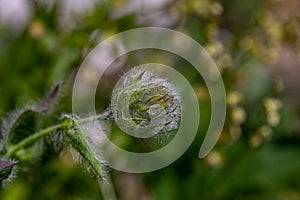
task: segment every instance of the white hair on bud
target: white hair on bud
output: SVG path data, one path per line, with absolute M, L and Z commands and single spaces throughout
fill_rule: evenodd
M 157 74 L 145 69 L 142 67 L 137 67 L 124 74 L 116 85 L 112 95 L 111 105 L 114 118 L 118 125 L 123 126 L 120 128 L 125 128 L 126 133 L 132 131 L 140 132 L 136 129 L 142 129 L 146 127 L 149 132 L 164 133 L 178 129 L 181 116 L 181 101 L 177 91 L 173 85 L 164 78 Z M 149 134 L 144 132 L 141 134 Z

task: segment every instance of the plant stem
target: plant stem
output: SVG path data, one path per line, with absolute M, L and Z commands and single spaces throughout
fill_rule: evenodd
M 62 123 L 48 127 L 48 128 L 41 130 L 29 136 L 20 142 L 15 145 L 12 146 L 7 149 L 7 152 L 5 156 L 7 158 L 11 157 L 15 152 L 24 147 L 47 135 L 52 133 L 55 130 L 62 128 L 66 128 L 69 126 L 68 122 L 64 121 Z M 103 120 L 108 117 L 108 113 L 103 113 L 105 114 L 102 114 L 94 116 L 81 119 L 77 120 L 79 124 L 83 124 L 99 120 Z
M 102 182 L 99 182 L 99 186 L 105 200 L 117 200 L 116 193 L 114 189 L 113 183 L 112 182 L 109 177 L 109 179 L 104 182 L 106 183 Z
M 52 132 L 53 131 L 62 127 L 62 124 L 57 124 L 59 125 L 55 125 L 42 130 L 26 138 L 17 144 L 9 148 L 8 149 L 8 150 L 5 157 L 11 157 L 16 151 L 25 146 L 32 143 L 38 139 Z

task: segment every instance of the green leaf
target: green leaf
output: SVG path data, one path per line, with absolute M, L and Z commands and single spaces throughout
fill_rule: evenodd
M 54 103 L 57 97 L 59 89 L 59 84 L 57 84 L 49 93 L 43 100 L 36 104 L 27 106 L 22 109 L 17 110 L 10 114 L 7 119 L 3 120 L 2 137 L 0 147 L 1 151 L 0 151 L 3 155 L 7 149 L 9 145 L 18 143 L 30 135 L 36 132 L 36 118 L 38 113 L 44 112 L 48 110 Z
M 67 136 L 70 140 L 70 142 L 72 146 L 82 157 L 86 162 L 89 168 L 90 167 L 91 167 L 95 175 L 98 179 L 103 180 L 103 171 L 101 165 L 102 164 L 96 154 L 88 140 L 88 135 L 84 132 L 82 130 L 77 120 L 71 116 L 65 116 L 66 123 L 70 125 L 66 128 L 67 134 Z

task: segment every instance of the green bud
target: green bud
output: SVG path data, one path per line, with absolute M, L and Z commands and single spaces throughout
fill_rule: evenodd
M 124 131 L 132 136 L 144 138 L 150 137 L 160 133 L 165 133 L 177 129 L 179 125 L 181 116 L 180 115 L 180 99 L 175 88 L 165 79 L 155 73 L 140 67 L 136 67 L 123 75 L 116 85 L 112 95 L 111 105 L 114 118 L 119 127 Z

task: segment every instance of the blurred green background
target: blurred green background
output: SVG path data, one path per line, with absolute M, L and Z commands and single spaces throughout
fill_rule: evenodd
M 152 26 L 164 27 L 183 32 L 196 40 L 207 50 L 218 66 L 224 81 L 227 97 L 227 114 L 225 126 L 218 143 L 210 154 L 202 160 L 197 157 L 199 149 L 210 119 L 210 101 L 207 89 L 202 79 L 189 64 L 173 55 L 164 52 L 138 51 L 116 61 L 100 82 L 96 98 L 97 110 L 102 111 L 109 105 L 111 91 L 118 77 L 133 66 L 151 61 L 175 66 L 191 83 L 200 102 L 201 120 L 197 137 L 186 153 L 179 159 L 166 168 L 146 174 L 131 174 L 110 170 L 111 177 L 118 199 L 130 200 L 141 199 L 204 199 L 257 199 L 300 200 L 300 106 L 300 0 L 215 0 L 118 0 L 114 1 L 98 0 L 34 0 L 0 0 L 0 118 L 6 117 L 9 112 L 41 98 L 56 82 L 63 82 L 64 87 L 60 100 L 51 116 L 47 118 L 47 124 L 55 124 L 59 119 L 61 113 L 71 113 L 71 98 L 73 82 L 77 71 L 87 54 L 100 42 L 110 36 L 123 31 L 139 27 Z M 1 193 L 1 199 L 9 200 L 42 199 L 101 199 L 102 195 L 97 182 L 75 162 L 67 151 L 55 153 L 49 150 L 36 159 L 22 160 L 15 179 Z M 119 135 L 112 130 L 112 136 L 116 143 L 126 148 L 135 149 L 136 144 L 125 136 Z

